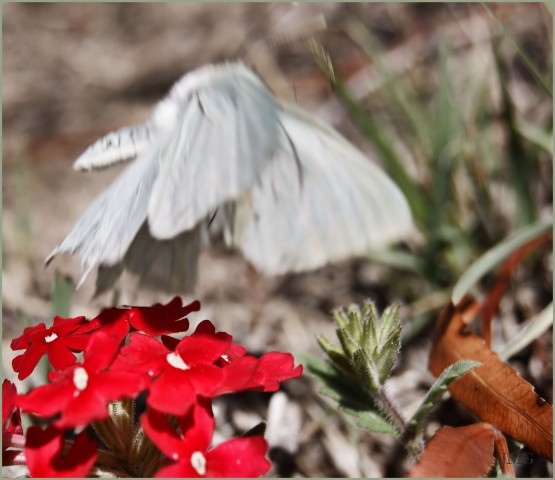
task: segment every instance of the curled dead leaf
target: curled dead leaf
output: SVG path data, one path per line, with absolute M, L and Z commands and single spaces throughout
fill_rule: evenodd
M 419 461 L 410 471 L 408 477 L 413 478 L 469 478 L 484 477 L 492 468 L 494 461 L 494 444 L 496 436 L 495 429 L 487 423 L 478 423 L 468 426 L 456 428 L 447 426 L 438 430 L 426 447 Z
M 475 368 L 463 377 L 450 385 L 449 389 L 455 399 L 464 405 L 481 419 L 494 425 L 507 435 L 527 445 L 530 450 L 552 461 L 553 439 L 553 419 L 552 406 L 535 392 L 533 386 L 524 380 L 516 371 L 500 360 L 496 353 L 490 350 L 483 339 L 473 334 L 465 320 L 469 314 L 478 311 L 479 305 L 474 300 L 464 299 L 457 307 L 450 305 L 442 313 L 436 327 L 434 345 L 430 356 L 429 370 L 438 377 L 446 367 L 461 359 L 481 361 L 482 366 Z

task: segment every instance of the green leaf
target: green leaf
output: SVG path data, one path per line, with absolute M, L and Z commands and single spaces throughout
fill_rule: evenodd
M 379 334 L 378 342 L 382 350 L 386 344 L 390 344 L 392 337 L 395 338 L 400 336 L 401 327 L 399 315 L 400 311 L 400 305 L 393 305 L 386 308 L 380 319 Z
M 364 343 L 366 347 L 377 347 L 379 344 L 378 335 L 378 313 L 375 306 L 373 302 L 368 300 L 364 302 L 363 310 L 364 308 L 364 316 L 365 328 L 367 332 L 364 336 L 368 336 L 368 343 Z
M 348 358 L 352 357 L 354 351 L 356 351 L 358 347 L 358 343 L 354 341 L 354 340 L 346 329 L 337 329 L 336 332 L 342 348 Z
M 310 355 L 301 355 L 300 358 L 310 376 L 322 384 L 321 393 L 338 402 L 340 406 L 351 408 L 357 410 L 367 410 L 373 408 L 373 401 L 371 396 L 362 388 L 358 384 L 356 379 L 329 362 Z
M 362 410 L 358 410 L 347 407 L 340 406 L 340 410 L 356 418 L 357 420 L 357 425 L 361 428 L 374 433 L 379 433 L 392 434 L 397 436 L 400 433 L 381 415 L 377 409 Z
M 553 303 L 550 303 L 546 308 L 541 311 L 538 315 L 528 320 L 519 331 L 505 346 L 499 356 L 504 361 L 519 352 L 539 337 L 553 325 Z
M 357 418 L 360 427 L 373 432 L 398 434 L 394 427 L 382 416 L 375 406 L 371 396 L 364 389 L 359 386 L 354 378 L 346 374 L 331 363 L 310 355 L 302 355 L 300 359 L 310 375 L 322 384 L 321 393 L 338 402 L 338 408 L 343 411 Z
M 542 221 L 524 227 L 510 236 L 488 251 L 472 264 L 461 276 L 454 287 L 451 297 L 451 301 L 456 305 L 460 302 L 463 297 L 471 290 L 486 273 L 492 270 L 519 248 L 528 242 L 536 238 L 553 229 L 553 221 L 549 222 Z
M 352 368 L 347 357 L 339 346 L 326 339 L 325 337 L 318 335 L 316 339 L 320 346 L 328 356 L 331 361 L 337 366 L 342 369 L 353 374 Z
M 381 384 L 379 377 L 379 373 L 374 361 L 370 357 L 365 349 L 361 348 L 354 353 L 352 358 L 356 376 L 361 382 L 361 387 L 369 390 L 372 395 L 375 395 L 379 391 Z
M 410 438 L 414 438 L 421 431 L 421 424 L 424 418 L 438 401 L 440 400 L 442 395 L 447 389 L 450 384 L 464 375 L 474 368 L 481 365 L 481 363 L 473 360 L 460 360 L 445 369 L 437 380 L 431 387 L 419 408 L 409 420 L 406 425 L 406 435 Z

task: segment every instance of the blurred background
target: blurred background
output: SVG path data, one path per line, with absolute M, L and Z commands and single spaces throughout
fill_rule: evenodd
M 277 95 L 294 101 L 341 131 L 399 184 L 411 205 L 419 233 L 402 245 L 306 273 L 269 278 L 256 274 L 239 253 L 213 247 L 202 252 L 197 296 L 204 304 L 200 318 L 208 318 L 254 353 L 277 350 L 320 355 L 314 335 L 335 336 L 330 310 L 371 297 L 381 309 L 393 302 L 400 302 L 405 326 L 403 356 L 388 387 L 404 412 L 411 414 L 434 379 L 426 367 L 434 318 L 448 301 L 453 284 L 473 261 L 521 226 L 552 216 L 552 11 L 550 2 L 487 4 L 336 4 L 197 4 L 193 3 L 123 4 L 3 4 L 3 175 L 2 262 L 4 373 L 9 374 L 9 341 L 27 325 L 51 321 L 53 314 L 93 316 L 113 299 L 107 295 L 91 301 L 95 276 L 74 292 L 81 273 L 77 259 L 64 256 L 45 269 L 44 260 L 90 203 L 121 172 L 121 167 L 91 173 L 73 172 L 71 164 L 91 142 L 114 129 L 146 120 L 153 106 L 183 74 L 205 64 L 240 59 L 253 68 Z M 390 437 L 363 433 L 318 394 L 318 387 L 305 377 L 286 386 L 282 397 L 252 393 L 230 398 L 218 408 L 228 436 L 245 431 L 268 416 L 268 403 L 273 417 L 268 430 L 275 466 L 270 476 L 345 477 L 403 476 L 410 465 L 401 448 Z M 504 344 L 525 320 L 539 313 L 552 299 L 552 253 L 544 251 L 523 263 L 511 281 L 494 328 L 494 346 Z M 552 403 L 552 330 L 512 358 L 511 365 Z M 457 426 L 475 421 L 473 415 L 448 398 L 433 415 L 429 435 L 441 424 Z M 333 85 L 307 40 L 315 39 L 332 61 L 336 81 Z M 540 460 L 519 471 L 524 476 L 551 476 L 551 466 Z M 140 304 L 167 299 L 144 293 Z M 486 278 L 476 295 L 484 295 L 494 278 Z

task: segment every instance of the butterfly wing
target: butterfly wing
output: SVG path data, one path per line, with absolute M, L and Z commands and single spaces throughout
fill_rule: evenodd
M 152 288 L 175 294 L 191 293 L 194 289 L 197 275 L 197 261 L 200 250 L 200 230 L 204 227 L 202 224 L 169 240 L 157 240 L 150 234 L 147 222 L 144 222 L 122 260 L 113 266 L 100 266 L 98 270 L 95 295 L 99 295 L 113 288 L 121 273 L 125 270 L 135 275 L 139 280 L 139 285 L 143 287 Z
M 409 207 L 402 193 L 389 177 L 339 134 L 307 113 L 292 105 L 284 104 L 280 114 L 280 149 L 274 161 L 270 163 L 250 192 L 238 202 L 235 214 L 233 242 L 258 269 L 268 274 L 275 274 L 312 269 L 333 261 L 364 253 L 369 249 L 383 246 L 403 238 L 412 230 L 412 219 Z
M 158 239 L 169 239 L 184 231 L 189 230 L 222 204 L 237 197 L 250 186 L 270 162 L 277 146 L 278 124 L 275 100 L 256 76 L 239 63 L 219 66 L 208 66 L 187 75 L 175 86 L 166 101 L 173 102 L 176 117 L 175 126 L 170 139 L 160 151 L 160 172 L 152 192 L 148 216 L 151 233 Z
M 74 163 L 75 170 L 90 170 L 103 168 L 136 157 L 146 149 L 151 142 L 151 136 L 153 136 L 152 128 L 150 124 L 146 123 L 123 128 L 117 131 L 110 133 L 93 143 Z
M 159 164 L 156 160 L 157 146 L 152 146 L 142 154 L 119 175 L 109 188 L 98 197 L 80 218 L 66 237 L 47 258 L 47 264 L 57 255 L 65 252 L 79 255 L 84 266 L 88 268 L 101 264 L 114 265 L 122 259 L 135 236 L 147 218 L 148 206 L 151 191 L 158 174 Z

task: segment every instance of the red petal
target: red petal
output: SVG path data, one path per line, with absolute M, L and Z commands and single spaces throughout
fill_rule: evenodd
M 86 333 L 92 330 L 100 329 L 112 336 L 121 341 L 126 336 L 130 329 L 128 317 L 128 309 L 113 308 L 102 310 L 100 314 L 88 323 L 78 329 L 75 333 Z
M 108 366 L 112 360 L 120 346 L 120 339 L 114 337 L 102 330 L 99 330 L 92 334 L 87 346 L 84 356 L 83 366 L 90 372 L 98 372 Z
M 39 426 L 30 426 L 27 430 L 26 437 L 25 454 L 27 466 L 32 477 L 41 478 L 56 477 L 57 473 L 53 463 L 60 455 L 63 444 L 63 433 L 50 425 L 44 432 Z
M 77 352 L 84 351 L 86 348 L 91 335 L 88 334 L 79 334 L 77 335 L 75 334 L 64 338 L 64 342 L 67 347 L 74 351 L 79 351 Z
M 111 366 L 111 370 L 131 370 L 144 372 L 148 373 L 152 376 L 158 375 L 163 368 L 167 365 L 166 356 L 170 351 L 156 339 L 141 333 L 132 333 L 129 337 L 129 344 L 120 349 L 120 353 Z
M 251 437 L 239 438 L 230 440 L 219 445 L 210 451 L 206 453 L 207 469 L 206 476 L 216 478 L 231 478 L 235 477 L 244 478 L 252 478 L 264 475 L 270 469 L 271 464 L 265 457 L 268 449 L 268 445 L 262 436 L 255 436 Z
M 16 407 L 14 401 L 17 394 L 17 390 L 15 384 L 6 379 L 2 382 L 2 425 L 5 426 Z
M 197 394 L 206 397 L 210 397 L 214 396 L 214 392 L 218 390 L 225 377 L 222 369 L 212 365 L 196 365 L 183 372 L 186 376 L 187 380 L 193 387 Z
M 72 399 L 75 388 L 72 383 L 60 384 L 62 385 L 50 384 L 38 387 L 32 390 L 26 395 L 18 395 L 14 402 L 23 410 L 44 417 L 49 417 L 59 412 L 65 408 L 67 404 Z
M 179 415 L 185 414 L 196 400 L 196 393 L 193 387 L 187 379 L 187 376 L 173 368 L 168 368 L 169 372 L 165 372 L 156 379 L 151 385 L 149 389 L 149 394 L 147 398 L 147 403 L 150 407 L 159 411 Z
M 53 321 L 53 327 L 49 330 L 55 333 L 60 337 L 65 336 L 72 332 L 80 326 L 85 321 L 85 317 L 83 316 L 72 318 L 64 318 L 56 316 Z
M 96 461 L 98 454 L 98 446 L 96 442 L 88 437 L 87 433 L 83 431 L 76 438 L 64 462 L 64 470 L 67 475 L 63 475 L 67 478 L 72 477 L 86 477 L 92 467 Z
M 27 350 L 22 354 L 16 357 L 12 361 L 12 367 L 15 372 L 18 372 L 18 379 L 22 380 L 28 377 L 33 371 L 47 350 L 47 344 L 42 341 L 42 342 L 29 346 Z
M 146 434 L 167 457 L 175 461 L 182 459 L 190 458 L 191 453 L 186 444 L 184 444 L 165 414 L 152 409 L 141 417 L 141 424 Z
M 183 338 L 176 348 L 176 350 L 188 365 L 192 365 L 200 363 L 213 363 L 221 357 L 228 349 L 231 342 L 231 336 L 225 333 L 221 332 L 211 335 L 196 332 L 190 336 Z
M 95 420 L 103 419 L 109 417 L 108 403 L 98 392 L 91 388 L 87 388 L 80 392 L 78 396 L 73 398 L 61 411 L 61 417 L 53 424 L 58 428 L 65 429 L 75 427 L 83 427 Z
M 17 395 L 16 387 L 13 383 L 6 379 L 2 382 L 2 433 L 22 434 L 23 432 L 21 421 L 21 417 L 19 409 L 15 404 L 15 399 Z
M 183 441 L 188 447 L 188 449 L 191 454 L 195 451 L 205 452 L 210 446 L 214 430 L 215 423 L 210 400 L 205 398 L 197 398 L 197 402 L 193 406 L 186 415 L 177 418 L 180 429 L 183 435 Z
M 189 321 L 183 318 L 192 312 L 200 310 L 200 302 L 195 301 L 186 306 L 182 306 L 182 301 L 180 297 L 176 297 L 166 305 L 156 304 L 150 307 L 135 307 L 130 310 L 129 319 L 132 326 L 137 329 L 155 336 L 170 333 L 183 332 L 187 330 L 189 326 Z
M 302 373 L 303 368 L 301 364 L 294 368 L 294 358 L 290 353 L 274 352 L 270 352 L 260 357 L 257 371 L 252 380 L 249 388 L 253 388 L 262 387 L 262 391 L 269 392 L 278 390 L 280 382 L 293 378 L 299 377 Z
M 216 331 L 214 325 L 208 320 L 203 320 L 198 324 L 196 330 L 195 328 L 195 333 L 202 333 L 210 335 L 214 335 Z
M 60 370 L 70 366 L 76 362 L 76 358 L 74 354 L 68 349 L 64 343 L 64 341 L 61 337 L 46 345 L 47 349 L 48 359 L 50 363 L 55 369 Z
M 97 444 L 83 432 L 78 436 L 67 455 L 63 459 L 63 433 L 51 426 L 44 431 L 40 427 L 32 426 L 28 428 L 25 450 L 26 462 L 32 477 L 39 478 L 57 477 L 62 478 L 86 477 L 97 459 Z
M 16 338 L 11 341 L 11 349 L 15 351 L 16 350 L 26 349 L 31 343 L 31 337 L 33 337 L 36 332 L 46 331 L 46 327 L 44 323 L 41 323 L 37 325 L 32 327 L 28 327 L 24 329 L 23 333 L 20 337 Z
M 251 356 L 245 356 L 226 366 L 221 369 L 224 375 L 224 379 L 216 390 L 212 392 L 212 396 L 215 396 L 243 390 L 250 388 L 251 381 L 257 370 L 259 360 Z
M 90 388 L 94 388 L 99 394 L 108 401 L 113 401 L 125 397 L 133 397 L 138 395 L 141 391 L 145 390 L 150 381 L 150 377 L 145 373 L 117 371 L 106 371 L 98 374 L 94 377 L 90 383 Z
M 154 478 L 201 478 L 196 471 L 188 461 L 183 463 L 179 463 L 168 466 L 161 469 L 155 474 Z

